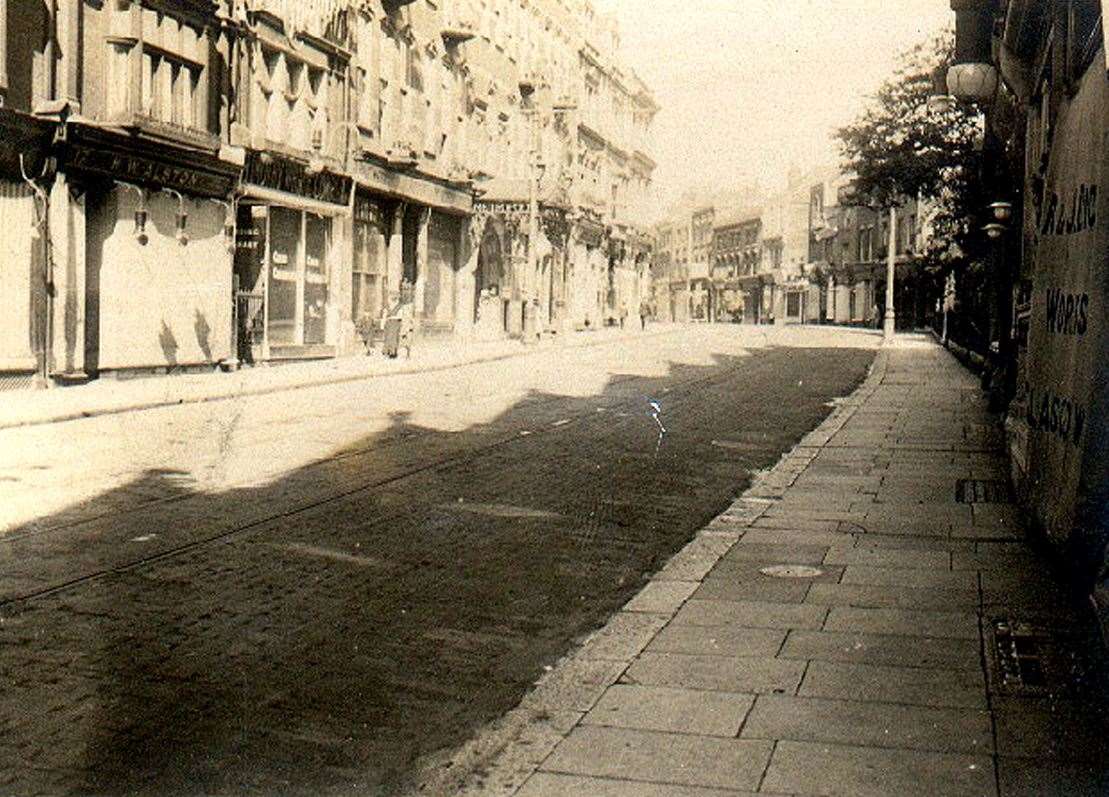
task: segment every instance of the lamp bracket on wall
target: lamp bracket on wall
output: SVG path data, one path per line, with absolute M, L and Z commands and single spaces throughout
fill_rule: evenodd
M 214 198 L 210 198 L 211 202 L 223 208 L 225 213 L 225 217 L 223 229 L 226 247 L 229 252 L 233 252 L 235 248 L 235 241 L 237 229 L 237 214 L 238 198 L 232 198 L 229 202 Z
M 148 236 L 146 232 L 146 226 L 148 219 L 148 211 L 146 207 L 147 194 L 146 190 L 136 185 L 122 181 L 116 180 L 115 184 L 125 189 L 133 191 L 136 193 L 138 200 L 136 209 L 134 213 L 134 235 L 136 239 L 141 245 L 145 245 L 148 241 Z
M 188 216 L 183 195 L 174 189 L 162 187 L 162 192 L 174 197 L 178 200 L 178 211 L 176 215 L 175 228 L 175 237 L 179 243 L 183 246 L 188 243 L 188 236 L 186 231 Z

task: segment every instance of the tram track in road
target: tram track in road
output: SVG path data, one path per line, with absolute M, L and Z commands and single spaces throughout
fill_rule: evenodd
M 646 395 L 633 390 L 629 396 L 611 398 L 602 404 L 591 402 L 588 408 L 576 412 L 563 410 L 551 414 L 558 422 L 541 421 L 526 429 L 516 428 L 491 442 L 448 454 L 380 479 L 369 481 L 232 527 L 223 531 L 154 552 L 123 563 L 109 566 L 17 595 L 0 599 L 0 609 L 28 603 L 102 579 L 112 574 L 132 571 L 192 551 L 247 535 L 251 532 L 371 490 L 380 489 L 435 470 L 461 465 L 494 451 L 538 436 L 554 434 L 588 421 L 611 423 L 608 417 L 623 414 L 623 421 L 635 416 L 638 408 L 646 417 Z M 681 378 L 666 384 L 663 393 L 665 406 L 683 406 L 695 400 L 700 390 L 729 379 L 741 368 L 741 362 L 717 365 L 711 373 Z M 203 497 L 202 493 L 192 493 L 144 503 L 120 512 L 28 532 L 0 537 L 0 546 L 73 529 L 85 523 L 103 522 L 104 518 L 135 513 Z M 343 460 L 380 454 L 380 447 L 368 446 L 355 452 L 344 452 L 310 463 L 299 470 L 305 471 Z M 627 375 L 616 383 L 624 391 L 651 377 Z M 532 407 L 549 406 L 566 399 L 561 396 L 547 396 L 531 400 Z M 390 442 L 390 447 L 413 444 L 414 438 Z M 769 363 L 760 362 L 760 367 L 771 367 Z M 752 360 L 742 360 L 742 364 L 750 364 Z
M 66 771 L 52 791 L 190 793 L 201 780 L 211 793 L 236 793 L 247 780 L 264 791 L 403 793 L 426 755 L 455 748 L 519 702 L 541 672 L 626 603 L 652 573 L 742 490 L 751 469 L 773 461 L 826 414 L 829 397 L 843 394 L 862 377 L 869 355 L 790 347 L 743 356 L 691 356 L 684 344 L 667 371 L 667 350 L 636 367 L 619 367 L 638 352 L 615 351 L 601 363 L 547 364 L 539 379 L 516 379 L 496 368 L 467 373 L 461 380 L 412 382 L 386 404 L 344 391 L 313 397 L 338 423 L 320 440 L 321 419 L 311 405 L 266 405 L 237 446 L 228 481 L 258 462 L 271 468 L 311 456 L 321 467 L 293 469 L 240 490 L 198 490 L 196 501 L 101 522 L 4 549 L 0 571 L 12 599 L 0 607 L 6 644 L 0 666 L 18 675 L 17 688 L 0 707 L 0 721 L 24 717 L 26 704 L 43 707 L 25 722 L 26 739 L 56 753 Z M 313 412 L 282 441 L 243 445 L 272 418 L 301 414 Z M 713 446 L 711 441 L 756 433 L 761 446 L 749 455 Z M 500 377 L 501 394 L 487 406 L 468 406 L 493 374 Z M 8 767 L 18 782 L 39 786 L 44 777 L 14 757 Z M 649 399 L 661 400 L 667 434 L 659 450 Z M 107 493 L 85 510 L 127 505 L 126 496 Z M 160 489 L 158 477 L 135 483 L 144 495 Z M 151 753 L 159 757 L 150 773 L 132 765 Z M 267 457 L 274 444 L 291 457 Z M 380 440 L 406 443 L 381 452 Z
M 281 392 L 292 393 L 315 389 L 322 390 L 346 386 L 353 382 L 410 378 L 418 374 L 399 372 L 345 378 L 323 383 L 295 384 L 278 391 L 254 392 L 232 395 L 222 395 L 196 402 L 171 402 L 136 408 L 134 413 L 169 412 L 182 407 L 188 408 L 203 405 L 217 405 L 230 400 L 267 398 Z M 153 498 L 126 508 L 82 517 L 24 531 L 0 530 L 0 546 L 25 540 L 39 535 L 63 531 L 112 516 L 117 516 L 140 512 L 159 506 L 165 506 L 194 497 L 194 492 Z M 419 374 L 432 374 L 494 364 L 502 360 L 529 357 L 545 353 L 541 350 L 525 350 L 505 357 L 433 367 Z M 568 353 L 578 353 L 628 342 L 620 339 L 587 342 L 567 348 Z M 365 450 L 344 451 L 306 464 L 301 468 L 309 468 L 330 462 L 360 456 Z M 379 452 L 384 448 L 410 443 L 406 437 L 375 442 L 373 449 Z M 105 415 L 82 416 L 60 420 L 58 424 L 67 424 L 94 421 Z M 658 332 L 647 332 L 647 339 L 668 337 L 676 333 L 674 329 Z M 617 384 L 625 380 L 644 378 L 633 375 L 616 375 L 609 384 Z M 247 481 L 226 483 L 227 490 L 243 486 Z M 36 521 L 28 521 L 21 526 L 37 526 Z M 278 423 L 294 423 L 298 419 L 289 419 Z M 14 426 L 9 429 L 18 430 L 28 427 Z M 118 415 L 121 411 L 106 414 Z M 0 434 L 7 430 L 0 427 Z
M 279 394 L 343 387 L 358 382 L 409 378 L 416 375 L 436 374 L 497 363 L 507 360 L 532 357 L 546 353 L 543 349 L 525 349 L 520 351 L 485 359 L 431 366 L 418 372 L 408 371 L 346 376 L 328 381 L 297 383 L 274 389 L 246 391 L 234 394 L 222 394 L 196 400 L 175 400 L 93 414 L 79 414 L 54 420 L 4 426 L 0 426 L 0 434 L 10 430 L 22 430 L 33 427 L 89 422 L 105 417 L 130 413 L 142 413 L 172 411 L 179 408 L 221 404 L 229 401 L 264 398 Z M 155 498 L 125 509 L 81 518 L 23 532 L 0 531 L 0 544 L 16 542 L 41 534 L 65 530 L 106 517 L 140 511 L 160 505 L 166 505 L 190 498 L 191 494 Z M 625 339 L 582 342 L 567 348 L 568 353 L 577 353 L 627 343 Z M 661 339 L 677 334 L 680 330 L 647 331 L 645 339 Z M 409 442 L 406 440 L 386 441 L 384 445 Z M 333 456 L 309 465 L 330 461 L 339 458 Z M 292 423 L 296 419 L 290 419 L 278 423 Z M 34 525 L 34 520 L 21 525 Z

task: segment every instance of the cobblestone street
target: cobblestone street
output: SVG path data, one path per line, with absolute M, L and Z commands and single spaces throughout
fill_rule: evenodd
M 649 576 L 744 489 L 753 470 L 768 467 L 830 412 L 829 399 L 845 395 L 863 378 L 877 340 L 866 331 L 695 327 L 578 350 L 546 351 L 493 363 L 0 431 L 2 498 L 7 529 L 0 538 L 0 794 L 365 794 L 409 789 L 420 757 L 462 744 L 481 726 L 513 708 L 538 676 L 635 594 Z M 667 433 L 660 439 L 648 400 L 659 401 Z M 635 616 L 636 626 L 658 631 L 661 622 L 651 613 Z

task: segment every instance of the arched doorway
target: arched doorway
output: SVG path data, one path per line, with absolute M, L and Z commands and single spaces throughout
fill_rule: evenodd
M 474 282 L 474 319 L 475 329 L 484 334 L 501 334 L 505 331 L 504 320 L 504 299 L 507 275 L 505 265 L 504 248 L 501 236 L 491 220 L 486 223 L 479 247 L 477 265 Z

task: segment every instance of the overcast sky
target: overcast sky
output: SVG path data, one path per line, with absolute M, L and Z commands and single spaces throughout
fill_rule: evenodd
M 792 162 L 800 168 L 838 162 L 838 151 L 830 133 L 851 120 L 894 68 L 898 54 L 954 21 L 948 0 L 596 0 L 598 7 L 615 13 L 619 19 L 625 59 L 653 89 L 661 108 L 654 125 L 657 194 L 664 204 L 678 198 L 686 188 L 700 186 L 725 187 L 727 183 L 755 180 L 770 188 L 783 181 Z

